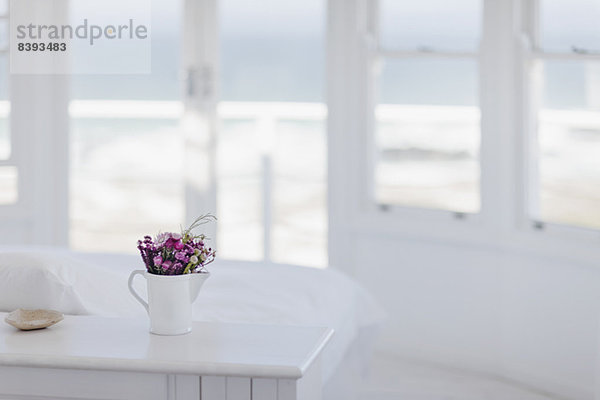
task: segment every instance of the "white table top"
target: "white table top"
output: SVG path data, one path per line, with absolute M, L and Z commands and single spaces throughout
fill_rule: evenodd
M 148 320 L 75 316 L 66 316 L 63 321 L 49 328 L 35 331 L 20 331 L 3 322 L 6 314 L 0 312 L 0 365 L 13 366 L 146 372 L 178 374 L 260 377 L 300 379 L 334 333 L 332 329 L 324 328 L 194 322 L 192 333 L 179 336 L 159 336 L 148 333 Z

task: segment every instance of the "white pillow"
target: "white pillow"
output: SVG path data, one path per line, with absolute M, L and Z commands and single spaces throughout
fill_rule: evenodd
M 32 250 L 20 252 L 0 252 L 0 311 L 9 312 L 19 308 L 35 309 L 40 308 L 56 310 L 66 314 L 96 314 L 99 308 L 117 310 L 119 306 L 118 299 L 111 295 L 111 290 L 117 286 L 121 291 L 126 289 L 127 282 L 117 275 L 98 267 L 73 258 L 61 252 Z

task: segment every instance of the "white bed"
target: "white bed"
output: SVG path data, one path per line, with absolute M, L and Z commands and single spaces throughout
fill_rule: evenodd
M 194 307 L 194 320 L 262 324 L 273 324 L 332 327 L 336 333 L 323 354 L 324 399 L 351 399 L 355 393 L 353 386 L 367 362 L 372 339 L 384 315 L 370 295 L 351 279 L 333 269 L 324 270 L 284 265 L 264 265 L 253 263 L 218 261 L 210 265 L 211 278 L 204 285 Z M 33 308 L 42 307 L 50 301 L 53 308 L 68 314 L 79 314 L 127 317 L 145 317 L 145 311 L 127 291 L 127 278 L 132 270 L 144 268 L 139 256 L 124 255 L 77 253 L 62 249 L 0 247 L 0 287 L 0 311 L 8 312 L 17 307 Z M 42 283 L 30 278 L 20 280 L 20 271 L 33 266 Z M 139 279 L 137 287 L 141 293 L 145 293 L 143 279 Z M 52 288 L 35 288 L 49 282 L 53 282 Z M 52 266 L 50 274 L 45 269 L 46 265 Z

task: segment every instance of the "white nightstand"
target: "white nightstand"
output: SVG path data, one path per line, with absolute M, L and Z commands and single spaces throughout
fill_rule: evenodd
M 192 333 L 180 336 L 160 336 L 148 334 L 148 321 L 131 319 L 67 316 L 64 321 L 47 329 L 25 332 L 19 331 L 3 322 L 5 314 L 0 314 L 0 399 L 97 399 L 239 400 L 318 400 L 321 396 L 320 353 L 334 332 L 330 329 L 323 328 L 195 322 Z

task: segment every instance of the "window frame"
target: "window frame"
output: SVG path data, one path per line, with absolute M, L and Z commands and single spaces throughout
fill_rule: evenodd
M 394 230 L 398 220 L 408 230 L 419 231 L 424 225 L 437 232 L 445 231 L 450 224 L 453 229 L 471 231 L 481 226 L 483 221 L 482 173 L 479 177 L 480 188 L 479 192 L 480 208 L 478 212 L 470 213 L 397 204 L 379 204 L 375 198 L 376 188 L 375 176 L 376 160 L 376 124 L 375 111 L 377 102 L 376 95 L 378 84 L 378 72 L 383 59 L 468 59 L 477 62 L 480 76 L 481 74 L 480 61 L 481 51 L 470 52 L 427 49 L 422 51 L 418 50 L 406 50 L 388 49 L 380 45 L 379 14 L 379 0 L 366 0 L 357 4 L 365 18 L 358 22 L 361 45 L 365 60 L 366 81 L 364 90 L 366 94 L 363 102 L 364 124 L 365 128 L 361 135 L 365 152 L 358 157 L 360 168 L 361 183 L 366 190 L 361 193 L 356 210 L 361 226 L 383 227 L 387 230 Z M 480 156 L 480 173 L 482 168 Z M 356 77 L 352 81 L 359 81 Z M 479 104 L 481 110 L 481 98 Z
M 600 55 L 592 53 L 554 53 L 542 51 L 539 41 L 540 0 L 524 0 L 504 7 L 493 4 L 493 0 L 482 0 L 483 11 L 481 40 L 478 52 L 443 51 L 419 51 L 387 50 L 376 45 L 370 47 L 372 71 L 376 69 L 380 57 L 395 58 L 479 59 L 479 106 L 481 114 L 480 183 L 480 211 L 476 213 L 466 213 L 410 206 L 377 204 L 374 197 L 375 186 L 374 161 L 375 135 L 374 116 L 370 116 L 370 123 L 366 138 L 370 143 L 368 163 L 369 174 L 366 183 L 370 193 L 366 219 L 379 221 L 374 225 L 385 225 L 384 219 L 400 220 L 411 230 L 418 224 L 426 224 L 437 230 L 453 232 L 459 223 L 466 226 L 460 228 L 472 239 L 478 230 L 511 230 L 515 233 L 537 236 L 549 236 L 551 240 L 562 240 L 582 241 L 587 244 L 596 243 L 600 235 L 600 229 L 548 222 L 534 217 L 532 210 L 539 206 L 539 150 L 537 126 L 538 95 L 535 68 L 538 62 L 551 59 L 600 62 Z M 515 71 L 513 90 L 497 92 L 503 95 L 501 101 L 512 101 L 516 106 L 510 112 L 514 116 L 516 137 L 504 145 L 512 148 L 518 156 L 510 155 L 506 150 L 499 153 L 502 159 L 499 163 L 486 156 L 503 146 L 494 132 L 484 120 L 498 120 L 499 116 L 486 85 L 499 71 L 496 65 L 484 61 L 499 58 L 493 53 L 502 45 L 501 28 L 515 33 L 515 41 L 500 57 L 512 59 L 511 64 Z M 512 191 L 510 179 L 494 187 L 490 177 L 503 175 L 501 168 L 509 168 L 510 163 L 516 166 L 512 179 Z M 502 213 L 503 204 L 493 199 L 500 186 L 504 192 L 513 192 L 512 200 L 505 202 L 511 210 Z M 372 8 L 369 34 L 378 38 L 377 23 L 377 1 L 367 3 Z M 510 26 L 507 19 L 499 20 L 509 13 L 520 17 L 514 27 Z M 373 94 L 377 85 L 375 72 L 371 72 L 371 93 Z M 367 111 L 374 114 L 375 96 L 371 95 Z M 507 218 L 513 221 L 509 226 L 502 220 Z M 446 228 L 452 219 L 454 227 Z
M 480 50 L 472 51 L 462 51 L 440 50 L 429 48 L 423 50 L 393 49 L 386 48 L 381 44 L 379 2 L 378 0 L 373 0 L 366 3 L 368 20 L 366 21 L 365 40 L 367 45 L 369 80 L 369 93 L 367 107 L 368 111 L 368 122 L 365 140 L 368 156 L 365 165 L 366 174 L 365 185 L 368 189 L 368 198 L 362 201 L 366 212 L 372 219 L 378 219 L 382 217 L 397 218 L 406 221 L 437 223 L 459 223 L 464 225 L 477 226 L 481 224 L 482 201 L 481 186 L 481 172 L 479 177 L 479 193 L 480 207 L 478 212 L 461 212 L 449 210 L 397 204 L 383 204 L 378 202 L 376 198 L 376 177 L 375 172 L 377 160 L 376 139 L 376 120 L 375 113 L 377 104 L 376 93 L 379 81 L 379 71 L 384 60 L 396 60 L 401 59 L 420 60 L 431 59 L 442 60 L 446 59 L 471 60 L 477 63 L 479 71 Z M 481 171 L 481 159 L 478 166 Z
M 542 230 L 529 215 L 530 205 L 536 203 L 535 192 L 530 185 L 537 178 L 535 116 L 532 111 L 536 101 L 530 68 L 533 55 L 538 56 L 532 45 L 533 32 L 537 32 L 538 2 L 531 0 L 504 1 L 482 0 L 483 9 L 481 41 L 479 51 L 479 99 L 481 116 L 480 179 L 481 210 L 479 214 L 459 215 L 450 211 L 423 209 L 400 206 L 381 209 L 374 201 L 374 130 L 373 111 L 374 87 L 373 72 L 376 67 L 376 26 L 377 6 L 374 0 L 329 0 L 329 31 L 328 78 L 329 118 L 328 125 L 329 147 L 329 219 L 330 264 L 353 267 L 355 238 L 358 234 L 414 241 L 425 241 L 470 248 L 477 246 L 503 253 L 507 251 L 557 257 L 589 263 L 597 262 L 600 232 L 583 228 L 544 223 Z M 341 71 L 340 65 L 353 65 Z M 345 82 L 356 83 L 351 88 Z
M 525 169 L 523 173 L 525 178 L 525 197 L 521 220 L 521 228 L 526 232 L 533 234 L 538 234 L 542 233 L 552 238 L 579 241 L 585 244 L 597 244 L 600 237 L 600 228 L 593 228 L 546 221 L 535 215 L 541 204 L 541 189 L 539 168 L 540 162 L 540 156 L 538 122 L 538 114 L 541 109 L 539 95 L 540 82 L 535 78 L 541 76 L 536 70 L 545 60 L 556 60 L 575 61 L 580 63 L 594 62 L 600 65 L 600 55 L 595 53 L 544 51 L 541 42 L 541 29 L 540 25 L 541 9 L 541 0 L 522 0 L 522 34 L 524 38 L 522 42 L 522 51 L 524 58 L 521 64 L 523 78 L 523 89 L 527 100 L 524 105 L 523 129 L 526 152 L 523 153 Z

